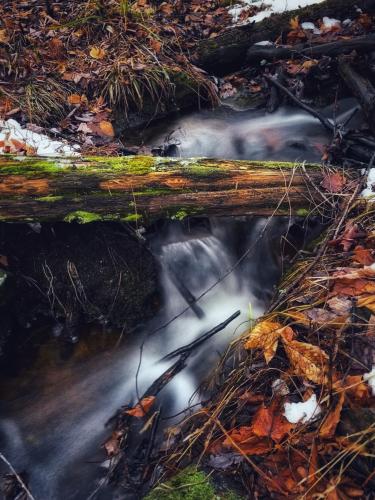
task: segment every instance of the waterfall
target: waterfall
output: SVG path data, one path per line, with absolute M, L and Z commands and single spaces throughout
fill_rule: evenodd
M 231 324 L 204 344 L 189 358 L 187 367 L 166 386 L 157 398 L 162 403 L 164 416 L 172 415 L 200 401 L 199 393 L 192 397 L 203 380 L 219 359 L 220 354 L 233 338 L 248 328 L 250 316 L 259 316 L 265 308 L 265 291 L 270 292 L 278 277 L 279 264 L 271 242 L 286 230 L 286 223 L 271 224 L 267 237 L 262 238 L 266 222 L 258 219 L 211 219 L 203 226 L 189 227 L 177 222 L 170 222 L 149 241 L 150 248 L 160 263 L 163 301 L 164 306 L 158 315 L 146 327 L 145 331 L 137 334 L 118 348 L 77 364 L 62 366 L 50 373 L 47 366 L 36 391 L 19 397 L 3 406 L 5 417 L 0 423 L 0 449 L 17 470 L 29 472 L 30 487 L 37 500 L 80 500 L 86 497 L 96 478 L 103 474 L 100 466 L 105 456 L 100 447 L 110 431 L 104 425 L 124 403 L 136 403 L 135 379 L 139 362 L 140 344 L 145 341 L 138 378 L 139 394 L 143 393 L 154 380 L 173 364 L 173 360 L 160 362 L 161 358 L 177 348 L 193 341 L 240 309 L 242 314 Z M 187 308 L 189 298 L 198 297 L 210 287 L 214 287 L 196 305 L 179 316 L 180 312 Z M 236 266 L 241 254 L 249 247 L 254 250 Z M 179 317 L 165 328 L 156 330 L 173 316 Z

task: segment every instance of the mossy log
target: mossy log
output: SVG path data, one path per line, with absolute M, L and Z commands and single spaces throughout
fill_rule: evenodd
M 314 197 L 319 197 L 318 191 L 305 187 L 312 180 L 318 185 L 323 177 L 318 165 L 305 166 L 304 172 L 291 163 L 279 162 L 238 161 L 204 159 L 186 159 L 131 156 L 121 157 L 92 157 L 72 159 L 56 159 L 3 156 L 0 160 L 0 221 L 68 221 L 89 222 L 97 220 L 120 220 L 147 223 L 162 217 L 181 219 L 191 215 L 268 215 L 273 213 L 282 214 L 303 214 L 313 206 Z
M 200 41 L 197 52 L 196 64 L 212 74 L 223 75 L 235 71 L 242 67 L 246 60 L 246 53 L 251 45 L 264 40 L 275 41 L 279 36 L 283 37 L 290 29 L 290 19 L 298 15 L 301 22 L 306 21 L 314 22 L 326 16 L 342 19 L 358 17 L 357 7 L 368 13 L 375 13 L 375 0 L 326 0 L 326 1 L 308 6 L 303 8 L 278 14 L 274 14 L 260 22 L 228 29 L 215 38 L 207 39 Z

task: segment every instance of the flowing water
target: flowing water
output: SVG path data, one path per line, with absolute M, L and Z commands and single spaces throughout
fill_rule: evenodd
M 90 343 L 102 343 L 107 334 L 92 332 L 71 350 L 69 357 L 56 347 L 59 343 L 51 331 L 47 345 L 40 348 L 40 363 L 20 378 L 3 380 L 0 428 L 0 450 L 18 471 L 27 471 L 30 487 L 36 500 L 81 500 L 87 498 L 95 486 L 95 481 L 105 473 L 103 467 L 104 451 L 99 448 L 111 431 L 104 426 L 122 404 L 136 401 L 136 374 L 139 361 L 139 349 L 142 339 L 147 337 L 138 378 L 138 390 L 140 394 L 174 361 L 158 362 L 162 357 L 180 346 L 186 345 L 224 320 L 239 309 L 242 314 L 221 332 L 210 339 L 189 359 L 187 368 L 177 375 L 158 397 L 163 404 L 165 417 L 176 414 L 190 405 L 197 404 L 203 396 L 195 391 L 233 337 L 248 329 L 250 318 L 258 317 L 264 310 L 280 275 L 280 238 L 288 231 L 289 221 L 282 219 L 270 222 L 259 218 L 206 220 L 204 225 L 197 224 L 193 227 L 177 222 L 167 222 L 157 235 L 149 238 L 149 245 L 161 266 L 160 282 L 165 306 L 143 331 L 104 350 L 90 351 Z M 258 116 L 220 119 L 216 116 L 196 115 L 171 124 L 150 139 L 150 145 L 162 144 L 166 134 L 178 129 L 179 154 L 186 156 L 219 156 L 228 158 L 277 159 L 295 160 L 320 158 L 324 135 L 314 119 L 300 113 L 289 114 L 283 112 L 270 116 Z M 199 309 L 189 309 L 168 326 L 151 335 L 147 335 L 186 308 L 187 304 L 178 283 L 196 297 L 217 283 L 198 303 Z M 237 265 L 238 260 L 250 247 L 251 252 Z M 53 346 L 54 359 L 45 353 Z M 101 498 L 112 498 L 112 494 L 103 492 Z M 1 472 L 10 472 L 1 464 Z

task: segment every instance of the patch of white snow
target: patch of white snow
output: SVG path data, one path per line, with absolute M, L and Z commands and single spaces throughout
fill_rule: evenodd
M 64 156 L 79 156 L 80 154 L 78 145 L 70 145 L 65 141 L 54 140 L 46 135 L 24 128 L 14 119 L 9 119 L 5 121 L 0 120 L 0 139 L 1 143 L 0 148 L 0 153 L 5 153 L 8 145 L 11 147 L 16 147 L 17 143 L 12 143 L 12 140 L 25 144 L 29 148 L 35 151 L 35 155 L 40 156 L 51 156 L 55 157 Z
M 367 179 L 367 183 L 366 187 L 362 192 L 362 196 L 365 197 L 371 198 L 371 197 L 375 199 L 375 193 L 372 188 L 374 184 L 375 187 L 375 168 L 371 168 L 369 172 Z
M 367 382 L 372 392 L 372 395 L 375 396 L 375 364 L 372 369 L 369 373 L 363 375 L 363 379 Z
M 255 6 L 260 8 L 264 6 L 265 8 L 263 9 L 255 15 L 247 19 L 239 24 L 247 24 L 261 21 L 274 13 L 280 13 L 305 7 L 309 5 L 322 3 L 324 0 L 265 0 L 260 1 L 242 0 L 242 1 L 230 8 L 228 12 L 232 15 L 234 24 L 240 23 L 240 17 L 242 12 L 245 11 L 251 7 Z
M 321 408 L 317 401 L 316 395 L 314 393 L 308 400 L 304 402 L 294 403 L 285 403 L 284 408 L 284 415 L 290 423 L 306 423 L 316 418 L 321 412 Z

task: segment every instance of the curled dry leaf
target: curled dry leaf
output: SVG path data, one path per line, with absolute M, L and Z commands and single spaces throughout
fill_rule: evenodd
M 319 430 L 319 436 L 323 438 L 330 438 L 335 435 L 336 428 L 340 420 L 342 410 L 345 398 L 345 393 L 341 392 L 336 399 L 337 399 L 333 407 L 329 412 L 327 416 L 323 422 Z
M 328 369 L 328 363 L 329 357 L 324 351 L 317 346 L 310 344 L 294 340 L 290 341 L 286 341 L 283 338 L 284 348 L 290 362 L 294 375 L 303 377 L 318 384 L 322 384 L 325 380 Z
M 237 446 L 245 455 L 261 455 L 266 453 L 272 450 L 272 441 L 269 439 L 264 437 L 262 438 L 254 435 L 252 426 L 243 426 L 229 432 L 226 438 L 223 443 L 224 446 L 236 449 L 237 451 Z
M 358 297 L 357 306 L 361 308 L 362 307 L 366 308 L 375 314 L 375 294 L 371 294 L 373 295 L 367 295 Z
M 287 419 L 281 414 L 280 414 L 274 406 L 267 408 L 263 405 L 256 413 L 252 421 L 253 433 L 259 437 L 271 437 L 274 442 L 279 442 L 290 432 L 294 425 L 287 421 Z
M 250 335 L 244 345 L 244 349 L 259 349 L 263 350 L 264 356 L 267 363 L 271 361 L 276 352 L 279 338 L 283 330 L 283 326 L 278 323 L 266 320 L 259 323 L 251 330 Z
M 341 174 L 337 172 L 334 173 L 331 173 L 324 176 L 322 183 L 321 181 L 321 186 L 327 191 L 331 193 L 341 193 L 346 183 L 346 178 Z
M 115 133 L 112 125 L 111 122 L 107 121 L 100 121 L 99 126 L 102 133 L 106 136 L 110 137 L 114 137 Z
M 90 50 L 90 56 L 94 59 L 100 60 L 105 58 L 104 57 L 106 56 L 106 52 L 103 48 L 97 47 L 92 47 Z
M 367 236 L 367 233 L 363 231 L 359 228 L 358 224 L 354 224 L 350 221 L 348 221 L 345 228 L 343 235 L 339 238 L 335 240 L 330 241 L 330 245 L 337 245 L 341 247 L 345 253 L 350 250 L 354 246 L 356 242 L 359 238 L 363 238 Z
M 352 303 L 350 299 L 343 297 L 333 297 L 327 301 L 327 304 L 332 311 L 337 315 L 342 316 L 344 316 L 350 313 L 352 307 Z
M 125 413 L 138 418 L 141 418 L 145 416 L 153 405 L 155 401 L 155 396 L 150 396 L 142 399 L 139 404 L 138 404 L 133 408 L 129 410 L 125 411 Z
M 363 279 L 339 278 L 341 279 L 337 279 L 331 292 L 331 296 L 342 295 L 340 296 L 356 297 L 360 296 L 364 294 L 375 294 L 375 282 L 369 280 Z
M 121 439 L 123 435 L 122 431 L 117 430 L 113 432 L 110 438 L 106 441 L 104 445 L 103 445 L 107 453 L 108 457 L 112 457 L 116 455 L 120 452 L 120 447 Z
M 369 266 L 375 262 L 373 250 L 367 249 L 360 245 L 357 245 L 354 250 L 354 254 L 353 259 L 354 261 L 364 265 Z

